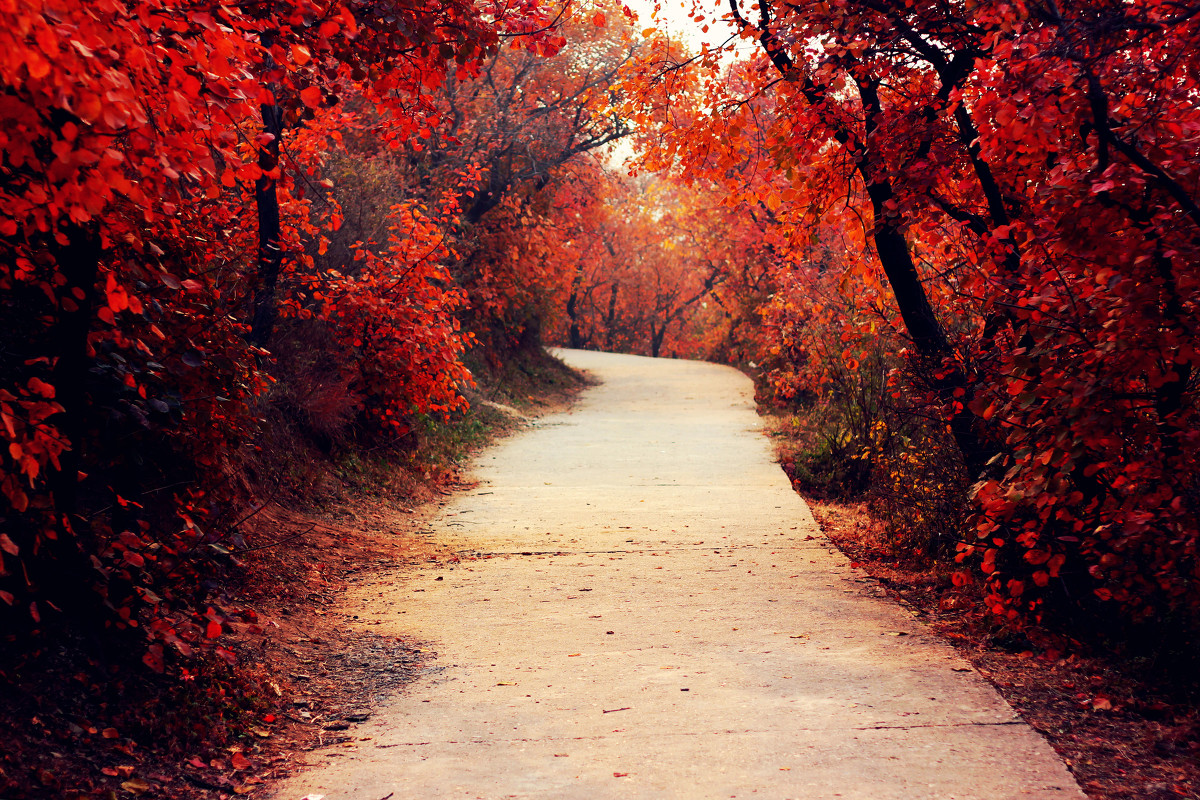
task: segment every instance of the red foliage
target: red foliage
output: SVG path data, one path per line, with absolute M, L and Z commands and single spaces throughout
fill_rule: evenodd
M 322 228 L 337 229 L 336 213 L 323 220 L 312 205 L 324 152 L 346 129 L 366 127 L 392 147 L 429 134 L 438 110 L 428 97 L 450 73 L 467 80 L 503 37 L 540 55 L 552 55 L 563 43 L 548 10 L 531 1 L 506 4 L 300 1 L 179 7 L 169 0 L 15 1 L 7 5 L 0 42 L 0 339 L 1 520 L 0 616 L 8 628 L 78 623 L 144 629 L 154 643 L 146 660 L 153 669 L 218 639 L 224 625 L 247 614 L 222 608 L 205 583 L 239 547 L 232 523 L 233 493 L 223 487 L 233 451 L 258 429 L 258 405 L 269 388 L 269 353 L 250 341 L 270 342 L 259 311 L 286 310 L 323 319 L 352 358 L 353 389 L 382 420 L 395 422 L 412 411 L 447 411 L 463 404 L 457 389 L 470 379 L 457 359 L 468 342 L 454 316 L 462 297 L 448 282 L 446 227 L 414 203 L 393 208 L 387 242 L 360 242 L 356 262 L 318 271 L 308 249 L 320 249 Z M 278 232 L 266 227 L 277 204 Z

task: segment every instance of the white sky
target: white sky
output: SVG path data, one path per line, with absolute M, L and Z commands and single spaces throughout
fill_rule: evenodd
M 640 22 L 645 28 L 653 25 L 665 30 L 674 38 L 679 37 L 692 51 L 698 51 L 703 44 L 718 46 L 734 32 L 733 28 L 720 18 L 727 12 L 726 0 L 698 0 L 706 19 L 699 23 L 688 18 L 693 0 L 660 0 L 661 6 L 656 18 L 652 19 L 656 0 L 624 0 L 630 9 L 637 13 Z M 703 32 L 702 27 L 707 24 L 709 28 L 707 33 Z
M 734 34 L 736 29 L 722 18 L 728 9 L 727 0 L 697 0 L 706 18 L 701 22 L 689 18 L 693 0 L 658 0 L 660 7 L 655 16 L 656 0 L 624 0 L 625 4 L 637 14 L 640 28 L 656 27 L 667 32 L 672 39 L 679 40 L 693 53 L 698 52 L 705 46 L 718 47 Z M 616 169 L 634 154 L 631 143 L 626 139 L 613 144 L 606 160 L 610 167 Z M 738 50 L 742 53 L 755 50 L 755 42 L 739 42 Z M 733 60 L 727 53 L 722 60 Z M 708 32 L 702 31 L 707 24 Z

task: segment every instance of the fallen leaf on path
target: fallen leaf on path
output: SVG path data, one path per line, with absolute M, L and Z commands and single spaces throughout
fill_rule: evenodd
M 139 778 L 134 778 L 121 783 L 121 788 L 135 795 L 140 795 L 148 791 L 152 788 L 151 784 L 144 780 Z

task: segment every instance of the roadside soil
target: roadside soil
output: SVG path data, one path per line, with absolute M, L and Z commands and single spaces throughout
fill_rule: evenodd
M 182 800 L 260 796 L 269 782 L 302 764 L 306 750 L 346 738 L 354 722 L 368 718 L 373 701 L 418 675 L 424 655 L 421 643 L 346 630 L 333 607 L 347 586 L 368 570 L 403 569 L 414 563 L 452 558 L 445 544 L 433 544 L 420 534 L 422 523 L 459 484 L 456 472 L 448 471 L 405 502 L 385 498 L 355 497 L 322 514 L 304 513 L 268 505 L 245 527 L 249 551 L 244 556 L 237 601 L 257 611 L 258 622 L 225 635 L 221 642 L 237 654 L 236 670 L 219 663 L 197 666 L 180 677 L 157 677 L 113 651 L 97 652 L 86 642 L 73 642 L 0 666 L 0 677 L 7 685 L 0 701 L 0 724 L 9 732 L 0 746 L 0 798 L 166 798 Z
M 872 518 L 864 504 L 842 505 L 808 499 L 809 506 L 825 534 L 852 560 L 852 565 L 874 578 L 894 599 L 950 642 L 1037 732 L 1043 733 L 1071 770 L 1086 793 L 1096 800 L 1174 800 L 1178 798 L 1200 798 L 1200 712 L 1192 702 L 1166 694 L 1161 688 L 1139 679 L 1112 658 L 1082 650 L 1064 653 L 1062 643 L 1029 631 L 1025 636 L 1001 629 L 980 613 L 978 600 L 969 587 L 955 587 L 950 578 L 952 570 L 908 563 L 890 553 L 881 523 Z

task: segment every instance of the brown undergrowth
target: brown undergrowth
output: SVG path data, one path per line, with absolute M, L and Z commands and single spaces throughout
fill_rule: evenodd
M 453 429 L 419 432 L 427 437 L 418 453 L 399 458 L 378 452 L 354 451 L 334 460 L 303 449 L 291 433 L 279 439 L 294 475 L 288 492 L 269 486 L 239 526 L 241 546 L 225 572 L 213 575 L 207 590 L 226 604 L 254 610 L 251 623 L 228 626 L 220 641 L 237 656 L 233 666 L 212 658 L 184 664 L 172 675 L 157 675 L 140 664 L 144 646 L 135 636 L 122 640 L 64 635 L 22 652 L 0 652 L 0 721 L 7 733 L 0 740 L 0 799 L 49 798 L 211 800 L 243 796 L 264 797 L 270 782 L 303 764 L 306 752 L 319 746 L 357 740 L 355 730 L 381 698 L 420 675 L 432 653 L 424 642 L 379 635 L 351 626 L 336 604 L 348 586 L 382 569 L 400 574 L 411 564 L 456 559 L 453 543 L 426 536 L 426 523 L 450 495 L 466 485 L 456 463 L 491 440 L 520 427 L 522 419 L 565 407 L 584 381 L 558 363 L 534 359 L 517 374 L 490 375 L 472 399 L 479 412 Z

